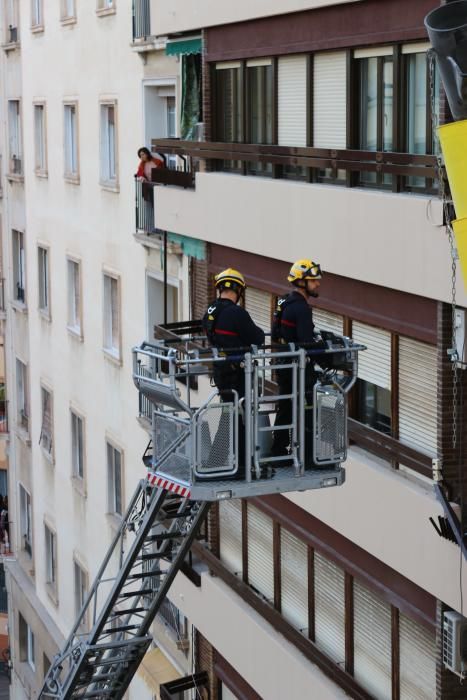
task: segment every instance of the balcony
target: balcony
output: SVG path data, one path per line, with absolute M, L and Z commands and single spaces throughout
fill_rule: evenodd
M 158 35 L 166 35 L 179 32 L 197 30 L 208 27 L 233 23 L 264 17 L 320 8 L 331 5 L 345 4 L 353 0 L 278 0 L 272 5 L 270 0 L 256 0 L 252 2 L 248 0 L 239 0 L 229 3 L 214 3 L 210 0 L 196 0 L 196 2 L 188 2 L 184 0 L 151 0 L 151 9 Z
M 132 7 L 132 33 L 133 49 L 138 52 L 149 51 L 158 48 L 163 48 L 165 41 L 161 45 L 156 39 L 156 34 L 160 34 L 155 25 L 153 19 L 154 17 L 153 0 L 133 0 Z
M 175 155 L 181 153 L 191 159 L 196 171 L 197 160 L 210 166 L 231 167 L 228 172 L 198 170 L 195 174 L 195 190 L 182 190 L 176 187 L 158 187 L 155 191 L 158 228 L 286 262 L 298 259 L 309 249 L 328 272 L 346 277 L 351 273 L 355 279 L 412 294 L 451 303 L 450 269 L 451 263 L 443 222 L 442 204 L 432 189 L 406 193 L 393 192 L 392 188 L 361 187 L 355 184 L 353 176 L 360 173 L 392 175 L 394 186 L 402 187 L 408 178 L 434 182 L 436 177 L 435 160 L 431 155 L 420 155 L 257 145 L 175 141 L 155 139 L 152 148 L 160 153 Z M 458 303 L 467 307 L 467 294 L 459 281 L 457 287 Z M 310 175 L 307 179 L 299 178 L 287 169 L 295 167 L 305 168 Z M 251 164 L 269 167 L 269 172 L 252 176 L 252 169 L 244 166 Z

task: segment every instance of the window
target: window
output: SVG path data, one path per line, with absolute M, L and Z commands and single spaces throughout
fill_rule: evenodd
M 19 628 L 19 637 L 20 661 L 28 663 L 32 670 L 35 671 L 35 639 L 31 628 L 22 615 L 18 612 Z
M 122 452 L 111 444 L 107 442 L 107 459 L 108 481 L 108 509 L 109 513 L 120 516 L 123 515 L 122 480 Z
M 247 142 L 254 144 L 273 144 L 274 87 L 273 69 L 271 60 L 263 61 L 248 61 L 246 70 L 247 78 Z M 247 167 L 249 174 L 272 174 L 272 168 L 271 164 L 249 163 Z
M 23 172 L 22 165 L 22 141 L 21 118 L 21 106 L 19 100 L 8 100 L 8 118 L 9 140 L 9 175 L 21 176 Z
M 31 496 L 20 483 L 19 487 L 20 507 L 20 530 L 21 548 L 27 552 L 28 554 L 32 556 L 32 517 Z
M 110 10 L 115 10 L 116 4 L 116 0 L 97 0 L 97 9 L 98 13 L 105 13 Z
M 25 305 L 26 299 L 25 295 L 26 273 L 24 239 L 24 233 L 13 229 L 12 234 L 13 270 L 13 282 L 14 286 L 13 293 L 13 299 Z
M 45 452 L 50 455 L 52 453 L 53 443 L 53 417 L 52 394 L 45 387 L 41 387 L 42 424 L 40 438 L 40 443 Z
M 45 315 L 49 316 L 50 312 L 49 295 L 49 253 L 48 249 L 40 246 L 38 248 L 38 273 L 39 295 L 39 310 L 43 312 Z
M 34 119 L 35 141 L 35 170 L 37 174 L 47 174 L 46 136 L 46 113 L 44 104 L 34 104 Z
M 384 330 L 358 322 L 352 322 L 352 336 L 358 342 L 366 345 L 368 349 L 361 355 L 358 369 L 357 392 L 357 419 L 361 422 L 386 434 L 391 434 L 392 427 L 391 414 L 391 334 Z
M 357 70 L 359 89 L 359 123 L 358 148 L 367 151 L 393 151 L 393 61 L 392 52 L 387 55 L 370 56 L 357 58 Z M 371 185 L 392 185 L 392 175 L 370 172 L 362 172 L 360 176 L 360 184 Z M 357 56 L 361 56 L 360 52 L 355 52 Z
M 228 143 L 243 142 L 243 85 L 241 63 L 221 63 L 216 65 L 215 83 L 217 105 L 216 112 L 216 137 L 218 141 Z M 224 161 L 223 170 L 239 170 L 241 166 L 240 161 Z
M 120 358 L 120 321 L 119 298 L 119 279 L 104 273 L 104 350 L 116 358 Z
M 83 418 L 78 415 L 73 411 L 71 411 L 71 427 L 72 449 L 72 473 L 73 477 L 83 480 L 84 478 L 84 423 Z
M 5 0 L 5 19 L 6 35 L 5 39 L 6 43 L 17 43 L 19 40 L 19 32 L 18 9 L 18 0 Z
M 43 28 L 43 11 L 42 0 L 31 0 L 31 24 L 32 28 Z
M 27 367 L 21 360 L 17 359 L 16 361 L 17 397 L 17 419 L 18 425 L 26 431 L 28 431 L 29 423 L 29 401 L 28 390 Z
M 166 106 L 167 138 L 176 138 L 177 134 L 176 115 L 176 105 L 174 96 L 168 96 L 166 99 Z
M 87 596 L 88 578 L 87 574 L 85 571 L 75 559 L 73 563 L 74 573 L 74 588 L 75 610 L 75 616 L 78 617 L 84 605 Z
M 78 151 L 78 110 L 77 103 L 64 104 L 64 158 L 65 156 L 64 170 L 65 178 L 73 181 L 77 181 L 79 174 Z
M 68 258 L 67 262 L 68 282 L 68 329 L 80 336 L 82 335 L 82 323 L 81 290 L 80 262 Z
M 64 20 L 75 19 L 76 17 L 75 0 L 62 0 L 61 5 L 61 17 L 62 21 Z
M 116 130 L 116 104 L 101 104 L 100 111 L 101 118 L 100 135 L 101 142 L 100 147 L 100 155 L 101 159 L 100 170 L 100 178 L 102 184 L 113 185 L 117 184 Z
M 432 100 L 427 53 L 425 46 L 407 45 L 402 48 L 406 91 L 404 103 L 405 107 L 405 127 L 404 131 L 405 137 L 404 148 L 406 152 L 414 154 L 428 154 L 436 152 L 436 139 L 432 127 Z M 433 80 L 434 100 L 434 109 L 436 116 L 439 116 L 439 75 L 436 69 Z M 424 177 L 408 177 L 405 184 L 408 189 L 425 187 L 427 183 Z
M 56 533 L 46 524 L 44 525 L 45 539 L 45 582 L 56 591 L 57 584 L 57 548 Z

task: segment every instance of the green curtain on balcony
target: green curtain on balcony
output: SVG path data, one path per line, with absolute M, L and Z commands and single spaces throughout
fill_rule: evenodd
M 192 140 L 196 139 L 196 124 L 201 121 L 201 55 L 197 53 L 195 54 L 186 54 L 182 55 L 182 95 L 181 102 L 180 135 L 182 140 Z

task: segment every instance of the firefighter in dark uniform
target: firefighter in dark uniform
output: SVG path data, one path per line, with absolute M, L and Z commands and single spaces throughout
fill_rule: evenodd
M 238 348 L 247 348 L 252 345 L 260 346 L 264 344 L 265 335 L 262 329 L 256 326 L 248 312 L 238 305 L 246 289 L 244 277 L 240 272 L 230 267 L 215 276 L 215 285 L 218 292 L 218 297 L 209 307 L 203 319 L 203 326 L 209 341 L 212 346 L 220 349 L 221 354 L 237 356 L 235 360 L 231 362 L 214 363 L 213 375 L 214 381 L 223 402 L 232 402 L 234 397 L 232 390 L 237 391 L 239 400 L 245 396 L 245 376 L 243 367 L 241 367 Z M 244 460 L 245 446 L 243 421 L 239 418 L 238 450 L 239 464 L 239 479 L 244 477 Z
M 307 343 L 314 343 L 316 339 L 314 328 L 312 309 L 309 301 L 313 298 L 318 297 L 318 290 L 322 276 L 320 265 L 308 259 L 297 260 L 292 266 L 287 279 L 294 288 L 290 294 L 278 300 L 272 327 L 272 341 L 284 344 L 293 343 L 297 346 Z M 273 435 L 273 456 L 282 456 L 287 457 L 290 440 L 289 430 L 276 430 Z M 275 425 L 290 425 L 292 421 L 292 402 L 288 400 L 279 400 Z M 305 451 L 306 466 L 310 466 L 312 445 L 312 413 L 310 408 L 306 411 L 305 438 L 306 442 Z M 308 406 L 312 406 L 312 391 L 317 377 L 311 362 L 306 365 L 305 384 L 306 397 Z M 278 370 L 279 394 L 292 394 L 292 375 L 291 370 Z

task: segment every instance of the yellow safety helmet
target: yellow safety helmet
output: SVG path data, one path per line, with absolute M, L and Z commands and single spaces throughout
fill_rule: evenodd
M 291 283 L 296 283 L 300 281 L 309 279 L 314 280 L 318 280 L 322 278 L 322 273 L 320 265 L 309 259 L 301 259 L 294 263 L 291 268 L 287 279 Z
M 215 284 L 216 288 L 227 289 L 231 289 L 234 291 L 241 291 L 245 290 L 246 286 L 245 281 L 243 275 L 239 271 L 232 268 L 228 268 L 215 276 Z

